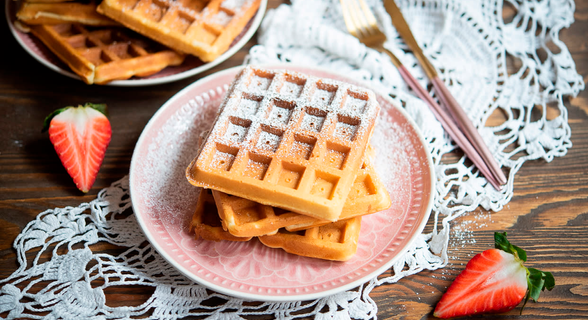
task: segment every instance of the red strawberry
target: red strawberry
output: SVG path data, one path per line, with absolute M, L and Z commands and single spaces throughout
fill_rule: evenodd
M 45 119 L 43 131 L 48 130 L 50 139 L 62 163 L 78 188 L 84 193 L 89 191 L 95 181 L 99 169 L 104 158 L 106 149 L 111 139 L 111 128 L 110 123 L 106 116 L 106 105 L 88 103 L 83 106 L 62 108 L 53 112 Z
M 441 318 L 449 318 L 484 313 L 497 313 L 504 312 L 514 309 L 525 297 L 525 305 L 529 298 L 537 301 L 541 292 L 545 289 L 550 290 L 556 285 L 552 274 L 548 272 L 542 272 L 536 269 L 523 267 L 526 260 L 526 252 L 522 249 L 509 243 L 505 233 L 495 233 L 495 249 L 489 249 L 473 257 L 462 272 L 454 281 L 442 297 L 435 309 L 434 316 Z

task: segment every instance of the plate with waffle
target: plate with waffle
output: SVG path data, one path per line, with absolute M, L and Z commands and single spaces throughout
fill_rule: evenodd
M 226 60 L 244 46 L 258 28 L 265 12 L 267 0 L 103 0 L 22 0 L 16 1 L 6 0 L 6 15 L 11 31 L 19 44 L 32 56 L 44 65 L 61 74 L 84 81 L 85 83 L 120 86 L 137 86 L 161 84 L 183 79 L 203 72 Z
M 199 80 L 178 93 L 162 106 L 146 126 L 137 143 L 131 163 L 130 178 L 131 201 L 139 224 L 150 242 L 164 258 L 189 278 L 215 291 L 242 298 L 269 301 L 286 301 L 315 299 L 356 287 L 389 269 L 420 235 L 429 217 L 433 202 L 434 176 L 431 158 L 418 127 L 390 98 L 368 89 L 364 84 L 327 70 L 285 64 L 238 67 L 219 72 Z

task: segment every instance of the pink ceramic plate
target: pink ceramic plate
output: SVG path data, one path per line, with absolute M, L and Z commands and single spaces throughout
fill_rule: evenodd
M 267 248 L 257 240 L 241 242 L 195 240 L 188 228 L 200 190 L 188 183 L 185 177 L 185 169 L 196 154 L 198 137 L 211 126 L 223 96 L 239 68 L 233 68 L 206 77 L 185 88 L 163 105 L 146 126 L 136 146 L 131 162 L 130 179 L 131 198 L 135 214 L 148 239 L 165 259 L 194 281 L 219 292 L 242 298 L 269 301 L 287 301 L 315 299 L 352 288 L 375 277 L 389 268 L 421 232 L 427 222 L 432 206 L 434 179 L 431 160 L 423 139 L 414 123 L 386 97 L 377 95 L 382 108 L 371 142 L 376 150 L 375 166 L 381 179 L 385 183 L 392 199 L 391 209 L 363 217 L 357 254 L 348 262 L 335 262 L 297 256 L 286 253 L 280 249 Z M 264 66 L 265 68 L 288 69 L 322 77 L 326 77 L 358 84 L 354 81 L 329 71 L 288 65 Z
M 240 35 L 236 37 L 231 46 L 226 52 L 212 62 L 205 63 L 194 56 L 189 55 L 181 66 L 168 67 L 157 73 L 148 77 L 113 81 L 107 84 L 113 86 L 141 86 L 161 84 L 180 80 L 198 74 L 216 66 L 233 55 L 245 45 L 254 34 L 259 26 L 265 13 L 267 5 L 267 0 L 262 0 L 259 8 L 255 16 L 249 22 Z M 31 34 L 25 33 L 16 28 L 14 24 L 18 7 L 20 6 L 21 0 L 6 0 L 6 17 L 11 31 L 19 44 L 34 58 L 42 64 L 54 71 L 71 78 L 80 79 L 71 69 L 56 56 L 39 40 Z

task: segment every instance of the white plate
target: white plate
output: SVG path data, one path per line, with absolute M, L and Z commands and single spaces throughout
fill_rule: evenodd
M 433 204 L 434 174 L 431 159 L 422 135 L 410 118 L 387 97 L 376 94 L 382 109 L 371 141 L 377 153 L 374 165 L 391 196 L 392 204 L 390 209 L 363 217 L 357 253 L 347 262 L 335 262 L 292 255 L 280 250 L 266 247 L 256 239 L 245 242 L 195 240 L 189 226 L 200 189 L 188 184 L 184 171 L 195 155 L 200 134 L 211 126 L 223 96 L 232 80 L 241 68 L 232 68 L 203 78 L 179 92 L 161 107 L 146 126 L 138 141 L 132 157 L 130 173 L 130 191 L 134 212 L 147 238 L 163 257 L 189 278 L 218 292 L 247 299 L 267 301 L 286 301 L 315 299 L 356 287 L 387 270 L 406 250 L 421 232 L 427 222 Z M 318 76 L 359 84 L 353 80 L 326 70 L 285 65 L 265 66 L 265 68 L 288 69 Z
M 233 42 L 228 50 L 212 62 L 204 63 L 194 56 L 188 55 L 182 65 L 174 67 L 168 67 L 156 74 L 142 78 L 133 78 L 126 80 L 118 80 L 110 82 L 106 85 L 117 86 L 142 86 L 162 84 L 180 80 L 203 72 L 210 69 L 223 62 L 242 48 L 251 38 L 255 33 L 260 25 L 265 13 L 267 5 L 267 0 L 262 0 L 258 11 L 241 33 Z M 35 59 L 50 69 L 68 77 L 81 80 L 79 76 L 72 72 L 70 68 L 64 63 L 59 60 L 41 41 L 35 38 L 32 34 L 24 33 L 15 27 L 16 13 L 21 1 L 6 0 L 6 7 L 5 11 L 8 24 L 11 31 L 18 43 Z

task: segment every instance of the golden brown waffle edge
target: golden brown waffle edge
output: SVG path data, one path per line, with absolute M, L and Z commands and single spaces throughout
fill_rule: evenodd
M 99 12 L 137 32 L 149 37 L 173 49 L 199 57 L 203 62 L 209 62 L 214 60 L 228 49 L 232 41 L 237 37 L 253 16 L 259 7 L 261 0 L 232 1 L 212 0 L 205 5 L 205 1 L 177 0 L 105 0 L 97 7 Z M 232 7 L 226 4 L 235 2 L 243 4 L 240 8 Z
M 372 132 L 379 109 L 374 93 L 369 90 L 329 79 L 323 79 L 283 70 L 266 70 L 247 66 L 237 77 L 231 86 L 213 127 L 198 155 L 186 170 L 188 180 L 194 185 L 213 189 L 268 205 L 306 214 L 322 220 L 336 221 L 340 215 L 362 160 L 363 155 Z

